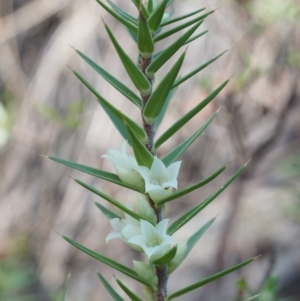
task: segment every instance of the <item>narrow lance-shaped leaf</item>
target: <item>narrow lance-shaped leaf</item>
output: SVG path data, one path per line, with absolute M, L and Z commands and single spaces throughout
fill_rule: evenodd
M 184 52 L 177 61 L 171 69 L 157 87 L 148 100 L 143 112 L 143 115 L 146 122 L 151 125 L 154 124 L 155 120 L 158 116 L 164 107 L 165 103 L 168 99 L 168 95 L 172 88 L 174 82 L 178 74 L 184 60 L 186 52 Z
M 161 53 L 155 60 L 153 60 L 147 68 L 146 73 L 148 77 L 153 77 L 155 72 L 157 72 L 174 54 L 182 47 L 185 42 L 197 29 L 200 25 L 201 25 L 202 21 L 200 21 L 180 37 L 173 43 L 163 51 Z
M 225 170 L 227 166 L 223 166 L 214 173 L 208 177 L 197 183 L 188 187 L 177 191 L 168 197 L 158 202 L 157 201 L 157 205 L 162 205 L 166 203 L 179 198 L 189 193 L 202 187 L 213 180 L 218 176 Z
M 121 23 L 126 27 L 136 33 L 137 33 L 137 26 L 130 21 L 126 18 L 125 18 L 114 11 L 107 6 L 101 1 L 103 0 L 96 0 L 106 11 Z
M 129 215 L 133 218 L 139 221 L 140 219 L 144 219 L 145 220 L 146 218 L 141 216 L 135 212 L 131 210 L 119 202 L 107 195 L 91 186 L 77 179 L 74 179 L 74 181 L 88 190 L 94 193 L 102 198 L 108 202 L 121 210 Z M 152 222 L 148 220 L 148 222 L 149 222 L 151 223 Z
M 163 163 L 167 166 L 168 166 L 174 162 L 193 142 L 199 137 L 213 120 L 217 114 L 219 110 L 218 111 L 214 113 L 204 125 L 203 125 L 192 135 L 178 146 L 175 148 L 165 156 L 162 159 Z
M 172 99 L 177 90 L 177 88 L 173 89 L 169 92 L 169 93 L 163 107 L 160 112 L 155 121 L 154 126 L 155 130 L 157 130 L 157 129 L 163 120 L 164 117 L 170 102 Z
M 112 297 L 114 301 L 125 301 L 113 288 L 99 272 L 97 273 L 98 277 L 106 289 L 109 293 L 111 297 Z
M 247 162 L 246 164 L 239 168 L 230 179 L 213 194 L 204 201 L 184 214 L 174 222 L 173 223 L 168 229 L 167 233 L 170 235 L 174 234 L 174 233 L 189 221 L 201 211 L 208 205 L 218 196 L 239 176 L 247 165 Z
M 142 9 L 144 16 L 148 19 L 150 15 L 150 14 L 147 8 L 146 8 L 141 0 L 132 0 L 132 1 L 138 10 L 140 11 L 140 7 L 142 7 Z
M 215 220 L 215 218 L 213 218 L 203 226 L 190 237 L 189 238 L 186 243 L 186 250 L 184 254 L 184 255 L 179 262 L 170 261 L 167 268 L 168 268 L 168 273 L 169 275 L 180 266 L 185 259 L 202 236 Z
M 116 279 L 116 281 L 121 288 L 127 295 L 130 299 L 130 300 L 135 301 L 143 301 L 143 299 L 142 299 L 134 293 L 118 279 Z
M 78 50 L 75 51 L 84 59 L 85 63 L 86 62 L 99 74 L 106 80 L 115 88 L 133 103 L 139 107 L 141 109 L 142 105 L 140 97 L 138 96 L 126 86 L 102 68 L 81 52 Z
M 150 83 L 146 77 L 138 67 L 132 60 L 125 52 L 122 47 L 121 47 L 112 33 L 108 26 L 104 23 L 105 27 L 110 38 L 123 64 L 127 72 L 133 83 L 143 96 L 144 96 L 148 95 L 151 89 Z
M 209 32 L 209 30 L 206 30 L 196 35 L 191 37 L 191 38 L 186 41 L 184 45 L 186 45 L 192 42 L 202 36 Z
M 150 16 L 148 20 L 148 23 L 150 28 L 152 32 L 155 32 L 159 27 L 163 18 L 168 0 L 162 0 L 160 4 L 158 5 Z
M 187 293 L 207 284 L 228 274 L 233 272 L 234 271 L 239 269 L 255 260 L 257 258 L 251 258 L 230 268 L 218 273 L 211 276 L 184 288 L 174 293 L 173 293 L 168 297 L 165 299 L 168 301 L 183 295 L 187 294 Z
M 176 80 L 173 86 L 173 88 L 181 84 L 199 72 L 204 69 L 213 62 L 215 61 L 228 51 L 230 49 L 227 49 L 212 59 L 203 64 L 191 72 L 186 75 L 181 77 L 180 79 Z
M 148 0 L 148 4 L 147 8 L 150 14 L 153 12 L 154 8 L 154 0 Z
M 151 167 L 153 160 L 153 156 L 150 152 L 140 140 L 139 140 L 131 129 L 131 128 L 127 126 L 127 130 L 129 134 L 132 147 L 133 147 L 134 154 L 138 164 L 141 166 L 145 166 L 149 168 Z
M 132 120 L 121 112 L 121 111 L 117 109 L 112 105 L 93 88 L 80 74 L 75 71 L 73 71 L 73 72 L 78 79 L 96 96 L 98 101 L 114 124 L 117 129 L 126 141 L 130 138 L 126 130 L 126 125 L 125 127 L 124 120 L 128 125 L 143 142 L 147 142 L 147 135 L 145 131 L 137 124 Z
M 119 177 L 115 174 L 101 170 L 88 166 L 65 160 L 60 158 L 50 156 L 46 158 L 48 158 L 54 161 L 64 165 L 82 172 L 105 180 L 118 185 L 121 186 L 125 187 L 138 192 L 143 192 L 137 188 L 121 181 Z
M 67 301 L 67 296 L 69 287 L 70 275 L 71 275 L 69 272 L 66 282 L 65 287 L 61 301 Z
M 170 20 L 162 22 L 160 26 L 162 27 L 179 21 L 194 15 L 200 12 L 201 12 L 207 8 L 202 8 L 200 9 L 199 9 L 190 13 L 180 16 L 176 18 L 174 18 Z
M 114 3 L 110 0 L 105 0 L 124 18 L 125 19 L 126 19 L 131 22 L 136 26 L 137 26 L 137 21 L 134 17 L 127 13 Z
M 183 126 L 197 114 L 208 104 L 213 100 L 228 83 L 229 79 L 224 82 L 208 96 L 200 103 L 187 113 L 180 119 L 174 124 L 164 133 L 160 136 L 156 142 L 155 141 L 154 147 L 156 150 L 160 146 L 171 137 Z
M 121 219 L 122 217 L 112 211 L 108 209 L 104 206 L 103 206 L 99 203 L 95 202 L 95 204 L 100 211 L 110 220 L 111 219 L 117 218 Z
M 187 22 L 171 29 L 168 31 L 162 33 L 153 38 L 155 43 L 164 39 L 170 36 L 187 27 L 200 21 L 201 21 L 214 12 L 215 11 L 211 11 L 207 13 Z
M 151 57 L 154 51 L 154 43 L 153 41 L 151 32 L 149 27 L 148 22 L 144 15 L 142 11 L 140 11 L 139 16 L 138 37 L 138 48 L 140 53 L 143 58 L 147 59 Z
M 75 247 L 88 255 L 105 264 L 117 270 L 126 275 L 139 282 L 148 286 L 152 286 L 151 285 L 139 277 L 135 271 L 111 259 L 103 255 L 93 251 L 87 248 L 73 240 L 65 236 L 62 236 L 65 240 Z

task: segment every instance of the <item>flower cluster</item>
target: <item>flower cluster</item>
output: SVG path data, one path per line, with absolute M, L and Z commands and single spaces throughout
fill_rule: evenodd
M 139 221 L 125 213 L 125 218 L 116 218 L 109 220 L 114 231 L 107 236 L 106 241 L 107 242 L 114 238 L 119 238 L 125 242 L 134 249 L 143 252 L 151 261 L 161 257 L 170 250 L 170 246 L 175 240 L 167 234 L 168 219 L 164 219 L 157 223 L 157 219 L 154 210 L 150 205 L 145 196 L 138 195 L 138 203 L 137 214 L 142 217 Z M 144 166 L 139 166 L 135 158 L 127 154 L 126 149 L 126 142 L 123 142 L 120 151 L 109 149 L 107 154 L 102 156 L 109 160 L 113 165 L 118 176 L 123 182 L 144 190 L 145 194 L 149 196 L 154 203 L 163 199 L 172 194 L 173 188 L 177 189 L 177 178 L 181 162 L 176 162 L 167 167 L 164 164 L 160 159 L 154 156 L 152 165 L 150 169 Z

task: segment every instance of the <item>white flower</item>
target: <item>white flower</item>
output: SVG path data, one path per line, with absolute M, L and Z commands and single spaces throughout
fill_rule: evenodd
M 141 234 L 134 236 L 128 241 L 131 245 L 135 245 L 141 247 L 149 259 L 153 256 L 156 257 L 157 253 L 162 253 L 160 252 L 168 250 L 170 244 L 174 242 L 174 239 L 166 233 L 167 229 L 168 219 L 164 219 L 155 226 L 144 220 L 140 220 Z
M 145 182 L 145 192 L 149 193 L 151 199 L 155 202 L 163 199 L 171 195 L 173 188 L 177 188 L 177 178 L 180 167 L 181 162 L 176 162 L 167 167 L 166 167 L 162 161 L 155 156 L 150 171 L 148 167 L 140 166 L 136 167 L 136 170 L 140 173 L 143 178 Z
M 108 154 L 103 155 L 101 156 L 109 160 L 113 165 L 115 169 L 117 174 L 119 177 L 124 183 L 132 185 L 141 189 L 143 189 L 144 185 L 144 184 L 143 180 L 140 174 L 136 171 L 136 167 L 138 167 L 138 165 L 135 158 L 128 155 L 126 151 L 126 147 L 127 143 L 128 142 L 124 141 L 121 146 L 121 151 L 119 151 L 111 149 L 108 150 Z

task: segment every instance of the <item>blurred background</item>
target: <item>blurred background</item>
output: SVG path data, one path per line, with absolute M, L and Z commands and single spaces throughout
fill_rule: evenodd
M 91 94 L 73 75 L 68 66 L 78 71 L 96 87 L 101 94 L 137 121 L 141 120 L 137 110 L 78 57 L 72 47 L 80 50 L 127 85 L 133 88 L 103 28 L 101 16 L 114 31 L 120 43 L 133 58 L 137 57 L 136 47 L 123 28 L 93 0 L 2 0 L 0 4 L 0 277 L 0 301 L 53 301 L 60 300 L 66 277 L 71 270 L 69 300 L 80 301 L 111 300 L 94 271 L 99 270 L 113 284 L 113 272 L 133 289 L 139 291 L 138 285 L 69 245 L 56 232 L 66 235 L 94 250 L 128 265 L 138 255 L 119 240 L 113 240 L 106 246 L 105 237 L 111 230 L 109 223 L 92 201 L 105 202 L 77 185 L 69 176 L 79 178 L 125 203 L 135 199 L 134 194 L 127 190 L 77 172 L 46 159 L 40 155 L 51 155 L 110 171 L 113 167 L 101 157 L 109 147 L 117 149 L 122 139 Z M 204 22 L 199 30 L 210 29 L 209 33 L 190 45 L 182 71 L 186 73 L 230 47 L 230 51 L 199 74 L 180 86 L 169 107 L 167 116 L 158 131 L 158 136 L 176 120 L 234 73 L 231 81 L 212 103 L 196 116 L 169 141 L 162 146 L 159 154 L 163 155 L 190 135 L 203 124 L 214 111 L 221 107 L 220 113 L 203 135 L 180 158 L 183 162 L 179 177 L 179 189 L 197 181 L 212 173 L 223 164 L 231 162 L 225 172 L 206 187 L 168 205 L 167 214 L 172 220 L 205 199 L 224 183 L 237 168 L 252 158 L 246 170 L 226 191 L 175 235 L 178 241 L 185 239 L 212 218 L 218 216 L 215 222 L 201 239 L 186 261 L 171 277 L 169 290 L 173 291 L 253 256 L 262 255 L 257 261 L 220 281 L 197 290 L 178 300 L 242 301 L 259 294 L 255 301 L 300 300 L 300 64 L 300 0 L 263 0 L 174 1 L 169 9 L 176 9 L 176 17 L 200 7 L 220 8 Z M 136 12 L 131 1 L 114 0 L 122 7 L 135 16 Z M 157 50 L 170 43 L 170 39 L 158 44 Z M 157 83 L 172 61 L 157 76 Z

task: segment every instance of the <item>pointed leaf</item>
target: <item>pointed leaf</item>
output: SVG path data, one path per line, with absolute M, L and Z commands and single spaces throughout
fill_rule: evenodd
M 167 253 L 160 258 L 157 259 L 151 262 L 156 266 L 161 266 L 165 265 L 169 262 L 175 257 L 177 250 L 177 245 L 173 247 L 167 252 Z
M 201 25 L 202 21 L 200 21 L 180 37 L 173 43 L 168 47 L 154 60 L 153 60 L 147 68 L 146 71 L 147 76 L 151 78 L 154 74 L 156 72 L 177 52 L 183 45 L 190 36 L 195 32 L 197 28 Z
M 136 105 L 141 109 L 142 105 L 140 97 L 138 96 L 126 86 L 98 65 L 78 50 L 75 50 L 84 60 L 86 62 L 99 74 L 115 88 L 133 103 Z
M 112 297 L 114 301 L 125 301 L 113 288 L 99 272 L 97 272 L 97 274 L 100 280 L 106 289 L 109 293 L 111 297 Z
M 212 121 L 215 117 L 218 112 L 218 111 L 214 113 L 207 122 L 198 129 L 195 133 L 166 155 L 162 160 L 165 165 L 168 166 L 174 162 L 193 142 L 198 138 L 200 134 L 204 132 L 204 131 Z
M 179 79 L 174 83 L 173 88 L 179 85 L 187 80 L 205 68 L 213 62 L 215 61 L 228 51 L 230 49 L 227 49 L 212 59 L 203 64 L 188 74 L 184 76 Z
M 138 67 L 126 53 L 117 41 L 113 34 L 112 33 L 109 27 L 105 24 L 105 27 L 110 38 L 123 64 L 128 74 L 136 88 L 139 90 L 142 96 L 145 96 L 149 94 L 151 87 L 149 82 L 145 75 L 142 72 Z
M 246 164 L 239 168 L 234 174 L 225 184 L 209 197 L 204 201 L 184 214 L 174 222 L 173 223 L 168 229 L 167 233 L 170 235 L 174 234 L 174 233 L 189 221 L 195 216 L 209 204 L 227 188 L 242 172 L 246 166 L 247 164 L 246 162 Z
M 148 0 L 148 4 L 147 8 L 150 14 L 152 13 L 154 9 L 154 5 L 153 0 Z
M 164 117 L 170 102 L 172 99 L 177 90 L 177 88 L 173 89 L 169 92 L 169 93 L 163 107 L 160 112 L 155 121 L 154 126 L 155 130 L 157 130 L 157 129 L 163 120 Z
M 135 271 L 111 259 L 101 254 L 95 252 L 89 249 L 69 238 L 65 236 L 62 236 L 65 240 L 78 249 L 92 257 L 101 262 L 117 270 L 126 275 L 139 282 L 148 286 L 150 286 L 148 283 L 140 278 Z
M 184 52 L 180 57 L 155 90 L 150 97 L 143 111 L 143 115 L 146 122 L 151 125 L 154 124 L 155 120 L 162 110 L 165 104 L 168 99 L 168 95 L 172 88 L 174 82 L 178 74 L 184 60 L 186 52 Z
M 162 22 L 160 26 L 162 27 L 179 21 L 194 15 L 200 12 L 201 12 L 207 8 L 202 8 L 200 9 L 199 9 L 190 13 L 186 14 L 170 20 Z
M 134 32 L 138 33 L 137 32 L 137 26 L 130 21 L 126 18 L 125 18 L 114 11 L 107 6 L 101 1 L 103 0 L 96 0 L 98 3 L 99 4 L 111 15 L 126 27 Z
M 209 32 L 209 30 L 206 30 L 196 35 L 191 37 L 191 38 L 186 41 L 184 45 L 186 45 L 197 39 L 202 36 Z
M 186 243 L 187 247 L 183 257 L 181 258 L 180 262 L 174 262 L 170 261 L 168 265 L 168 273 L 169 275 L 179 267 L 191 251 L 196 244 L 206 231 L 211 225 L 215 220 L 215 218 L 213 218 L 207 223 L 203 226 L 190 237 Z
M 127 13 L 114 3 L 110 0 L 105 0 L 124 18 L 125 19 L 126 19 L 131 22 L 136 26 L 137 26 L 137 21 L 134 17 Z
M 175 199 L 177 199 L 193 191 L 202 187 L 213 180 L 219 175 L 226 169 L 227 165 L 226 165 L 217 170 L 217 171 L 208 177 L 201 181 L 195 184 L 183 189 L 177 191 L 168 197 L 164 199 L 157 202 L 157 205 L 162 205 Z
M 48 158 L 54 161 L 64 165 L 80 171 L 93 176 L 100 178 L 118 185 L 121 186 L 125 187 L 138 192 L 143 192 L 136 187 L 132 186 L 121 181 L 119 177 L 115 174 L 97 169 L 70 161 L 65 160 L 60 158 L 50 156 L 46 158 Z
M 211 276 L 182 289 L 172 294 L 168 297 L 165 299 L 168 300 L 168 301 L 183 295 L 189 292 L 207 284 L 228 274 L 233 272 L 234 271 L 239 269 L 255 260 L 257 258 L 251 258 L 230 268 L 218 273 Z
M 140 10 L 139 17 L 138 36 L 138 48 L 140 53 L 143 58 L 147 59 L 151 57 L 154 51 L 154 43 L 153 41 L 151 32 L 147 20 L 143 14 Z
M 166 7 L 168 0 L 162 0 L 160 4 L 158 5 L 150 16 L 148 20 L 148 23 L 150 28 L 152 32 L 155 32 L 159 27 L 163 18 Z
M 129 215 L 133 218 L 139 221 L 141 219 L 145 219 L 151 223 L 151 221 L 146 219 L 146 217 L 143 217 L 138 214 L 114 199 L 100 191 L 89 185 L 77 179 L 74 179 L 74 181 L 88 190 L 94 193 L 110 203 L 111 204 L 118 208 Z
M 147 19 L 149 18 L 150 14 L 148 10 L 144 5 L 142 1 L 141 3 L 141 0 L 132 0 L 132 1 L 138 10 L 140 11 L 140 7 L 142 7 L 142 11 L 144 15 Z
M 69 273 L 67 278 L 64 291 L 61 301 L 67 301 L 67 297 L 69 286 L 70 277 L 70 273 Z
M 209 11 L 209 12 L 185 23 L 171 29 L 170 30 L 160 34 L 155 37 L 154 40 L 155 43 L 166 38 L 191 25 L 197 22 L 201 21 L 214 12 L 215 11 Z
M 106 100 L 78 73 L 76 71 L 72 71 L 78 79 L 96 96 L 98 101 L 109 117 L 117 129 L 123 137 L 126 140 L 130 139 L 129 138 L 124 121 L 125 121 L 138 137 L 138 138 L 144 142 L 148 141 L 147 140 L 147 135 L 146 133 L 141 127 L 128 117 L 119 110 L 117 109 Z
M 140 140 L 139 140 L 129 126 L 128 128 L 127 126 L 127 130 L 129 134 L 132 147 L 133 147 L 134 154 L 137 161 L 138 165 L 143 166 L 145 166 L 149 168 L 151 167 L 153 160 L 153 156 L 150 152 Z
M 134 293 L 118 279 L 116 279 L 116 281 L 121 288 L 127 295 L 130 299 L 130 300 L 135 301 L 144 301 Z
M 208 104 L 214 99 L 227 84 L 229 81 L 229 79 L 224 82 L 208 96 L 200 103 L 187 113 L 180 119 L 175 123 L 164 133 L 158 138 L 154 145 L 155 150 L 171 137 L 183 126 L 197 114 Z
M 117 218 L 121 219 L 122 217 L 110 210 L 103 206 L 99 203 L 95 202 L 95 204 L 100 210 L 109 220 L 112 219 Z

